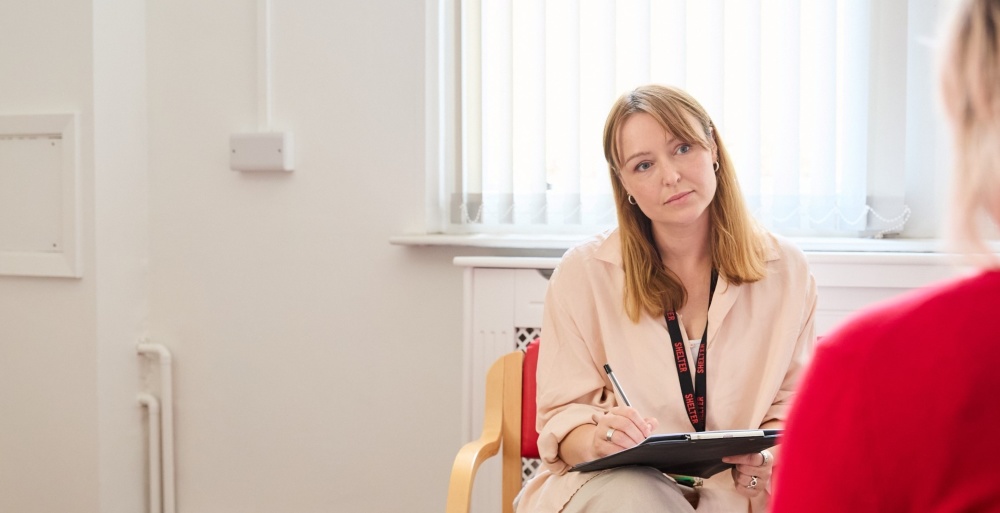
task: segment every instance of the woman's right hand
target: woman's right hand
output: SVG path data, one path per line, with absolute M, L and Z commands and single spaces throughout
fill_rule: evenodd
M 592 450 L 599 458 L 636 446 L 652 434 L 659 424 L 656 418 L 644 418 L 632 407 L 619 406 L 611 409 L 604 416 L 599 419 L 594 433 Z

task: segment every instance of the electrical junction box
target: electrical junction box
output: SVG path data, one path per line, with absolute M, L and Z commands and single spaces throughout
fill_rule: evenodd
M 272 171 L 291 172 L 294 167 L 293 138 L 291 133 L 285 132 L 264 132 L 260 133 L 244 133 L 230 135 L 230 169 L 237 171 Z

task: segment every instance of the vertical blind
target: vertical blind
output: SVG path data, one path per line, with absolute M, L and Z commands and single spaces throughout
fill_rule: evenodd
M 876 235 L 901 228 L 908 215 L 908 208 L 890 215 L 873 211 L 868 200 L 871 7 L 870 0 L 460 0 L 461 166 L 453 182 L 451 224 L 465 231 L 581 231 L 613 226 L 616 220 L 608 170 L 602 152 L 602 129 L 609 108 L 617 96 L 647 82 L 676 85 L 690 92 L 708 110 L 732 156 L 749 208 L 766 226 L 787 234 L 871 234 L 873 218 L 879 226 Z

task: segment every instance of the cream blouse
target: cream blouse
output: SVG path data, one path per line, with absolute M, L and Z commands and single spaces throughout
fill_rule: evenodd
M 544 469 L 525 486 L 517 506 L 518 513 L 557 513 L 586 481 L 598 473 L 571 472 L 558 455 L 558 444 L 574 427 L 595 422 L 616 403 L 615 393 L 602 368 L 608 362 L 635 409 L 643 416 L 659 419 L 658 434 L 693 431 L 682 401 L 677 373 L 664 318 L 643 314 L 638 323 L 630 322 L 623 307 L 624 275 L 618 230 L 612 230 L 567 252 L 549 281 L 544 308 L 542 334 L 537 373 L 538 443 Z M 768 238 L 766 278 L 752 284 L 732 285 L 720 277 L 708 314 L 706 430 L 782 427 L 800 375 L 813 349 L 816 287 L 802 252 L 782 237 Z M 762 494 L 752 501 L 738 494 L 728 471 L 709 478 L 700 492 L 699 512 L 766 511 L 768 495 Z

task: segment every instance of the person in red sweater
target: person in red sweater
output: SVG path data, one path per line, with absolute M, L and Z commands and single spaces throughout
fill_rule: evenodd
M 947 38 L 941 74 L 943 104 L 953 130 L 955 157 L 952 208 L 953 236 L 972 262 L 981 268 L 978 274 L 918 291 L 864 311 L 822 339 L 796 399 L 783 436 L 781 464 L 775 467 L 772 509 L 774 513 L 935 511 L 940 512 L 1000 512 L 1000 313 L 1000 263 L 977 231 L 982 213 L 1000 224 L 1000 0 L 966 0 L 958 6 Z

